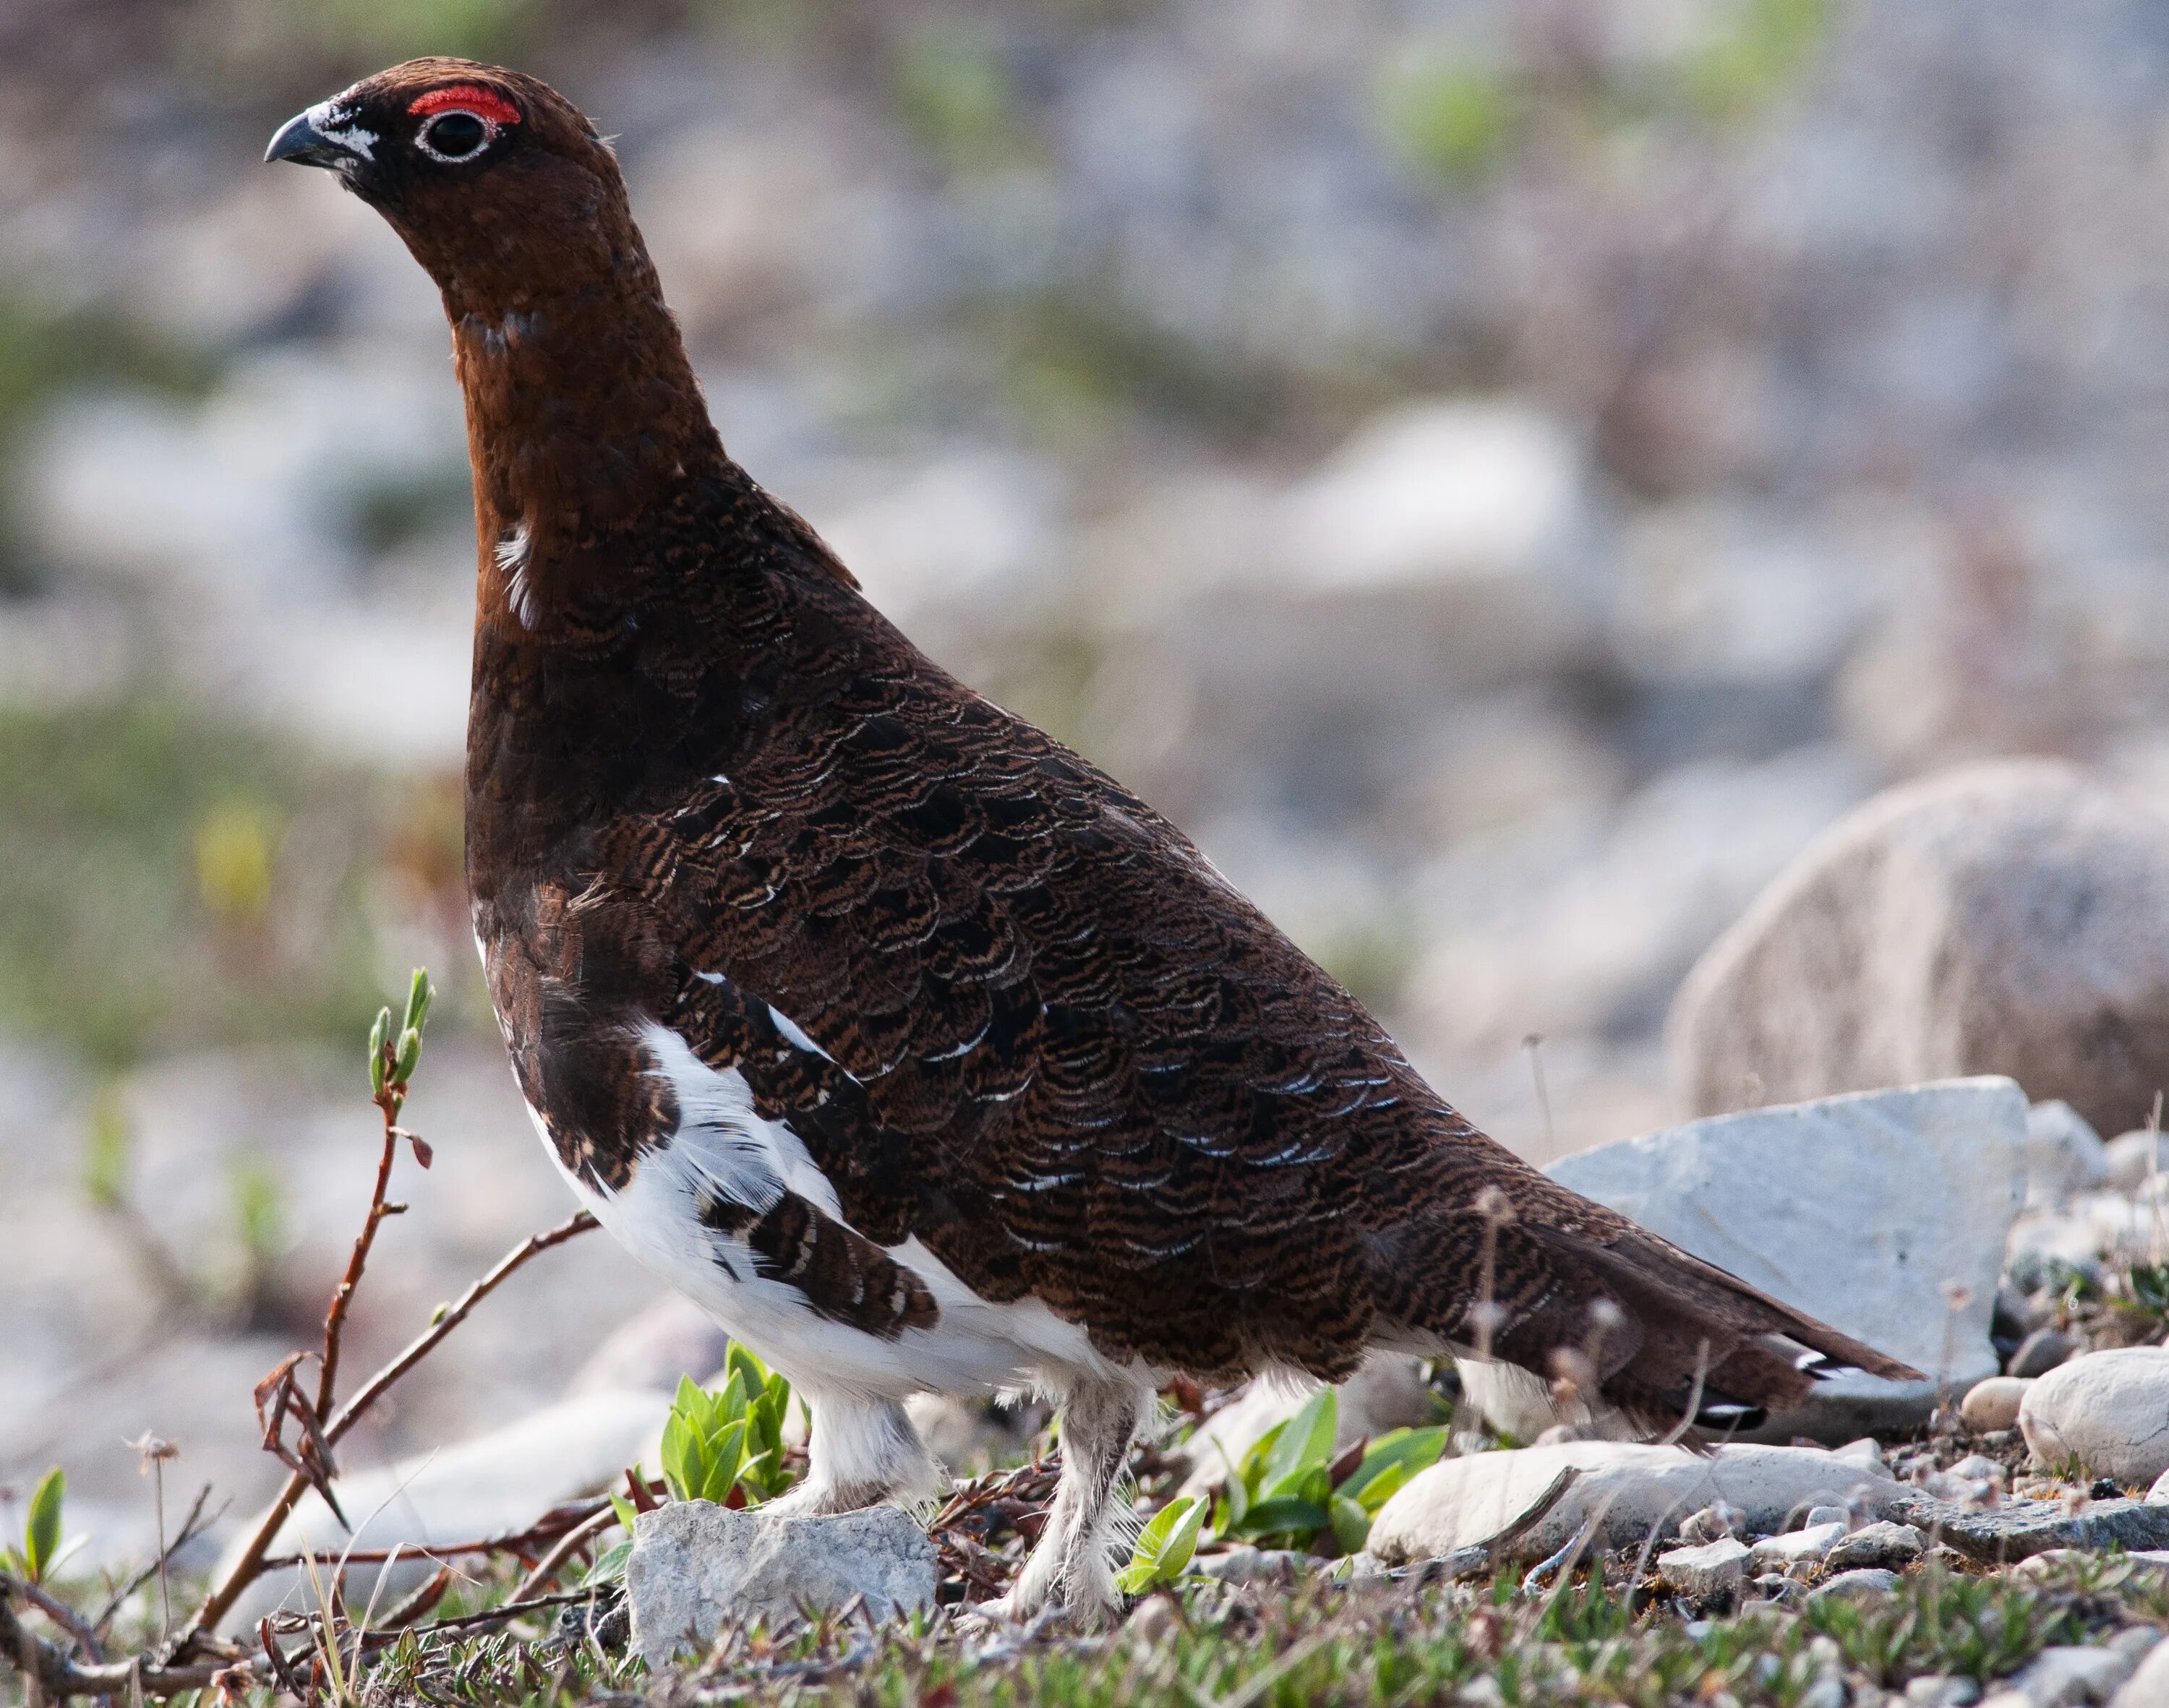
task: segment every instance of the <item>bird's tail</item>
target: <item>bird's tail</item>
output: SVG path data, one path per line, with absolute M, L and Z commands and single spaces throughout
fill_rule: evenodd
M 1530 1170 L 1506 1204 L 1484 1204 L 1429 1228 L 1431 1248 L 1477 1258 L 1441 1266 L 1404 1263 L 1400 1274 L 1452 1275 L 1451 1285 L 1408 1286 L 1408 1326 L 1450 1344 L 1521 1366 L 1551 1381 L 1559 1397 L 1612 1407 L 1643 1434 L 1705 1436 L 1757 1428 L 1770 1414 L 1797 1407 L 1817 1381 L 1857 1370 L 1896 1380 L 1922 1380 L 1921 1372 L 1819 1322 Z

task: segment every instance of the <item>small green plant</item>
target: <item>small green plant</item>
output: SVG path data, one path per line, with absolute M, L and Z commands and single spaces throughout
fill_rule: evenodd
M 1328 1529 L 1340 1551 L 1353 1553 L 1364 1547 L 1372 1520 L 1387 1499 L 1415 1474 L 1439 1460 L 1444 1450 L 1447 1432 L 1442 1427 L 1393 1430 L 1363 1445 L 1350 1466 L 1347 1454 L 1336 1458 L 1337 1399 L 1333 1390 L 1324 1388 L 1293 1416 L 1266 1434 L 1241 1457 L 1214 1511 L 1214 1532 L 1277 1546 L 1309 1547 Z
M 62 1512 L 67 1479 L 61 1466 L 51 1467 L 34 1489 L 29 1505 L 23 1541 L 18 1548 L 6 1551 L 0 1559 L 12 1570 L 31 1583 L 40 1583 L 47 1578 L 61 1555 Z
M 704 1499 L 733 1507 L 754 1504 L 780 1494 L 790 1484 L 781 1433 L 791 1392 L 786 1379 L 771 1372 L 750 1352 L 733 1342 L 726 1358 L 726 1383 L 717 1392 L 706 1392 L 686 1377 L 681 1380 L 661 1444 L 663 1477 L 673 1495 L 679 1500 Z
M 1191 1497 L 1179 1497 L 1158 1513 L 1139 1535 L 1130 1562 L 1116 1577 L 1116 1585 L 1124 1594 L 1138 1594 L 1176 1580 L 1192 1558 L 1207 1509 L 1205 1503 Z

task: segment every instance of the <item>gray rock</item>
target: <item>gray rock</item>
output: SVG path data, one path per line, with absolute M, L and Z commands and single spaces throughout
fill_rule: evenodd
M 1655 1564 L 1660 1581 L 1692 1601 L 1700 1602 L 1740 1594 L 1748 1580 L 1751 1553 L 1747 1545 L 1729 1537 L 1706 1544 L 1671 1551 L 1660 1556 Z
M 2169 1470 L 2169 1349 L 2130 1346 L 2088 1354 L 2065 1362 L 2031 1384 L 2021 1404 L 2018 1423 L 2038 1464 L 2054 1466 L 2076 1460 L 2092 1473 L 2128 1487 L 2150 1484 Z
M 1889 1503 L 1889 1516 L 1912 1525 L 1978 1563 L 2011 1563 L 2056 1549 L 2100 1550 L 2117 1546 L 2130 1551 L 2169 1549 L 2169 1508 L 2130 1499 L 2097 1501 L 2075 1513 L 2055 1501 L 2013 1500 L 1981 1511 L 1907 1490 Z
M 2070 1645 L 2046 1647 L 2009 1681 L 2012 1689 L 2022 1694 L 2034 1708 L 2070 1708 L 2070 1705 L 2107 1703 L 2135 1672 L 2135 1661 L 2113 1647 Z
M 2006 1073 L 2037 1099 L 2064 1099 L 2098 1131 L 2124 1131 L 2169 1080 L 2169 818 L 2092 774 L 2064 763 L 2028 759 L 1970 764 L 1886 791 L 1841 820 L 1800 856 L 1708 951 L 1683 984 L 1667 1025 L 1668 1074 L 1682 1104 L 1703 1114 L 1952 1075 Z
M 2014 1375 L 2000 1375 L 1985 1378 L 1969 1387 L 1959 1406 L 1959 1418 L 1968 1430 L 1976 1434 L 1998 1432 L 2015 1427 L 2028 1381 Z
M 2009 1375 L 2018 1379 L 2042 1376 L 2076 1356 L 2082 1348 L 2076 1338 L 2053 1326 L 2045 1326 L 2033 1330 L 2021 1342 L 2011 1361 Z
M 1792 1565 L 1821 1561 L 1847 1535 L 1846 1523 L 1842 1519 L 1810 1524 L 1807 1528 L 1772 1536 L 1754 1543 L 1751 1547 L 1754 1562 L 1758 1567 L 1783 1569 Z
M 1921 1531 L 1911 1526 L 1879 1520 L 1850 1534 L 1831 1548 L 1825 1558 L 1825 1568 L 1835 1573 L 1864 1567 L 1901 1569 L 1921 1557 L 1928 1545 Z
M 2108 1184 L 2127 1194 L 2138 1192 L 2156 1176 L 2169 1175 L 2169 1138 L 2142 1128 L 2118 1135 L 2107 1142 L 2104 1151 Z
M 1969 1708 L 1981 1699 L 1981 1687 L 1976 1680 L 1959 1675 L 1934 1674 L 1916 1678 L 1908 1682 L 1904 1693 L 1905 1701 L 1914 1708 Z
M 1811 1600 L 1873 1599 L 1893 1594 L 1899 1585 L 1896 1575 L 1885 1568 L 1858 1568 L 1834 1575 L 1814 1590 Z
M 637 1518 L 626 1577 L 633 1646 L 653 1667 L 659 1666 L 682 1644 L 710 1641 L 723 1624 L 765 1620 L 771 1628 L 800 1617 L 802 1609 L 834 1610 L 859 1596 L 877 1620 L 934 1604 L 937 1578 L 935 1546 L 910 1516 L 894 1506 L 878 1506 L 832 1517 L 782 1519 L 697 1501 L 669 1503 Z
M 2111 1700 L 2112 1708 L 2169 1708 L 2169 1645 L 2156 1645 L 2140 1661 L 2131 1676 L 2118 1689 Z
M 1194 1567 L 1200 1575 L 1234 1584 L 1259 1582 L 1287 1583 L 1317 1568 L 1319 1562 L 1313 1556 L 1292 1550 L 1262 1550 L 1244 1544 L 1217 1554 L 1197 1556 Z
M 1546 1170 L 1553 1177 L 1814 1317 L 1913 1365 L 1925 1378 L 1900 1384 L 1859 1375 L 1821 1383 L 1800 1413 L 1772 1419 L 1764 1433 L 1779 1440 L 1804 1434 L 1832 1440 L 1924 1418 L 1937 1399 L 1937 1373 L 1963 1384 L 1996 1373 L 2000 1364 L 1988 1332 L 2002 1253 L 2022 1192 L 2026 1107 L 2022 1093 L 2008 1080 L 1977 1078 L 1710 1118 L 1564 1158 Z M 1954 1319 L 1943 1289 L 1954 1280 L 1968 1290 Z
M 2028 1195 L 2030 1200 L 2058 1203 L 2108 1183 L 2110 1169 L 2104 1144 L 2092 1125 L 2067 1102 L 2058 1099 L 2036 1103 L 2029 1109 L 2027 1125 Z

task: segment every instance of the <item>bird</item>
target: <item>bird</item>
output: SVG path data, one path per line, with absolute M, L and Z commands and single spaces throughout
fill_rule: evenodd
M 477 535 L 477 586 L 466 769 L 466 870 L 477 943 L 519 1091 L 569 1188 L 639 1259 L 790 1379 L 811 1413 L 806 1476 L 776 1508 L 813 1517 L 930 1493 L 935 1472 L 903 1407 L 913 1395 L 1039 1391 L 1060 1407 L 1061 1471 L 1042 1535 L 990 1617 L 1060 1609 L 1084 1627 L 1113 1616 L 1120 1479 L 1164 1385 L 1286 1373 L 1335 1382 L 1378 1349 L 1487 1358 L 1535 1372 L 1645 1429 L 1721 1434 L 1799 1403 L 1817 1380 L 1844 1370 L 1919 1375 L 1556 1184 L 1473 1125 L 1431 1088 L 1364 1006 L 1287 939 L 1175 825 L 1099 768 L 944 671 L 885 618 L 813 528 L 725 453 L 637 225 L 612 145 L 573 103 L 530 74 L 435 56 L 367 77 L 281 127 L 265 157 L 328 169 L 386 221 L 440 290 L 466 412 Z

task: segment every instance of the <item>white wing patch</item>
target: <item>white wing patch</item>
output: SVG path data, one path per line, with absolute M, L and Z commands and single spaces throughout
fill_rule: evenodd
M 914 1392 L 988 1393 L 1028 1386 L 1062 1391 L 1081 1373 L 1105 1379 L 1116 1371 L 1079 1326 L 1063 1320 L 1036 1298 L 997 1305 L 976 1294 L 916 1237 L 886 1250 L 926 1285 L 941 1312 L 935 1324 L 886 1338 L 819 1316 L 795 1286 L 757 1274 L 749 1250 L 701 1221 L 701 1204 L 715 1195 L 765 1210 L 788 1189 L 842 1222 L 839 1197 L 795 1133 L 759 1115 L 742 1073 L 708 1067 L 674 1030 L 652 1022 L 640 1031 L 657 1074 L 669 1081 L 679 1110 L 679 1125 L 664 1147 L 644 1155 L 622 1190 L 601 1190 L 557 1164 L 576 1194 L 633 1255 L 811 1394 L 906 1397 Z M 814 1048 L 779 1012 L 778 1031 Z M 558 1155 L 538 1114 L 535 1123 L 554 1163 Z

